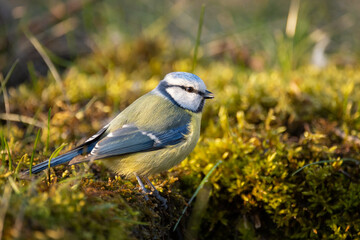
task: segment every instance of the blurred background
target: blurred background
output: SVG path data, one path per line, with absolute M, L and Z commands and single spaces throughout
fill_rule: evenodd
M 189 239 L 278 239 L 280 235 L 287 239 L 357 239 L 360 235 L 360 186 L 359 177 L 360 127 L 360 40 L 360 1 L 348 0 L 225 0 L 219 1 L 159 0 L 155 1 L 137 0 L 0 0 L 0 238 L 9 239 L 120 239 Z M 154 88 L 165 74 L 174 71 L 195 72 L 216 96 L 204 108 L 200 141 L 189 157 L 176 167 L 151 179 L 168 203 L 168 210 L 158 209 L 156 201 L 146 201 L 138 191 L 136 182 L 116 176 L 98 161 L 91 165 L 59 166 L 31 181 L 20 180 L 17 174 L 31 165 L 44 161 L 54 154 L 69 150 L 95 133 L 135 99 Z M 214 166 L 218 166 L 184 215 L 176 232 L 172 230 L 200 183 Z M 201 37 L 197 44 L 201 22 Z M 198 46 L 198 56 L 194 58 Z
M 144 62 L 149 62 L 158 55 L 160 51 L 170 58 L 176 58 L 180 56 L 192 56 L 194 48 L 202 2 L 194 2 L 185 0 L 169 1 L 160 0 L 152 3 L 140 0 L 126 0 L 122 1 L 108 0 L 29 1 L 13 0 L 0 0 L 0 69 L 4 76 L 16 59 L 20 62 L 6 86 L 15 86 L 30 79 L 30 72 L 42 75 L 47 74 L 47 68 L 42 58 L 29 40 L 30 33 L 42 44 L 52 61 L 59 70 L 64 70 L 76 59 L 87 55 L 95 51 L 128 48 L 127 42 L 137 42 L 135 51 L 142 55 Z M 312 1 L 308 0 L 262 0 L 256 1 L 240 0 L 213 1 L 206 1 L 203 29 L 201 37 L 199 57 L 202 62 L 219 61 L 233 61 L 241 68 L 259 71 L 269 68 L 293 69 L 303 64 L 313 64 L 319 67 L 324 67 L 331 61 L 338 65 L 354 65 L 360 56 L 360 2 L 348 0 L 341 1 L 331 0 Z M 139 61 L 138 55 L 134 61 Z M 160 69 L 165 72 L 170 69 Z

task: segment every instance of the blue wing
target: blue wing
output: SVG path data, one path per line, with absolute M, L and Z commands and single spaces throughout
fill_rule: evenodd
M 66 153 L 51 160 L 50 166 L 53 167 L 63 163 L 69 162 L 70 165 L 90 160 L 91 159 L 95 160 L 110 157 L 118 156 L 132 153 L 157 150 L 165 147 L 179 143 L 185 138 L 185 135 L 189 133 L 188 124 L 186 124 L 179 127 L 161 132 L 143 131 L 132 125 L 125 125 L 121 128 L 104 136 L 108 127 L 108 124 L 85 142 L 74 149 Z M 32 173 L 37 173 L 48 168 L 48 159 L 32 168 Z M 76 156 L 89 154 L 87 156 L 79 159 L 74 159 Z M 22 173 L 26 176 L 30 171 L 28 170 Z
M 104 133 L 105 133 L 108 127 L 108 125 L 106 125 L 99 131 L 94 135 L 87 140 L 85 142 L 74 149 L 70 151 L 51 160 L 50 164 L 50 168 L 70 161 L 74 158 L 80 155 L 87 154 L 91 152 L 96 144 Z M 40 163 L 32 167 L 32 171 L 31 171 L 33 174 L 38 173 L 48 168 L 49 164 L 49 160 Z M 30 171 L 28 170 L 27 170 L 22 173 L 22 177 L 28 175 Z
M 94 160 L 99 159 L 117 156 L 138 152 L 151 151 L 166 147 L 167 146 L 174 145 L 181 142 L 189 132 L 188 126 L 187 124 L 182 126 L 169 130 L 162 132 L 143 131 L 139 129 L 133 125 L 126 125 L 122 128 L 110 133 L 105 137 L 98 142 L 93 149 L 88 157 L 89 158 Z

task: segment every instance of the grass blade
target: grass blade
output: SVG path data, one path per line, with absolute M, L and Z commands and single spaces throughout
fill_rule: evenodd
M 10 78 L 10 77 L 12 74 L 12 73 L 16 66 L 19 60 L 17 58 L 14 63 L 12 65 L 10 69 L 5 78 L 3 83 L 4 85 L 5 86 Z
M 49 108 L 48 114 L 47 129 L 47 137 L 45 149 L 45 153 L 47 153 L 49 148 L 50 136 L 50 124 L 51 112 L 51 108 Z
M 21 158 L 18 164 L 17 165 L 16 169 L 15 170 L 15 171 L 16 176 L 19 172 L 20 168 L 22 162 L 26 161 L 26 160 L 28 156 L 27 154 L 24 154 Z
M 12 159 L 9 146 L 5 138 L 5 136 L 3 137 L 4 145 L 5 146 L 8 153 L 8 157 L 9 159 L 8 158 L 9 164 L 9 171 L 12 171 Z
M 194 52 L 193 61 L 192 71 L 190 72 L 194 72 L 196 65 L 197 62 L 198 48 L 200 44 L 201 33 L 202 31 L 203 21 L 205 8 L 205 4 L 203 4 L 201 10 L 199 22 L 196 41 Z
M 34 158 L 36 147 L 40 137 L 40 128 L 37 133 L 37 134 L 34 145 L 33 150 L 30 161 L 29 174 L 30 178 L 31 177 L 32 171 L 33 160 Z
M 4 227 L 5 223 L 5 219 L 6 213 L 10 204 L 10 201 L 12 190 L 11 186 L 8 184 L 6 185 L 5 185 L 3 194 L 1 203 L 0 204 L 0 240 L 2 239 L 3 235 Z
M 317 165 L 325 163 L 330 163 L 340 161 L 345 161 L 343 162 L 348 161 L 353 162 L 357 164 L 360 164 L 360 161 L 350 158 L 343 158 L 345 159 L 335 160 L 322 160 L 320 161 L 307 164 L 297 170 L 293 173 L 292 174 L 291 176 L 293 176 L 300 172 L 301 171 L 305 168 L 312 165 Z
M 0 75 L 1 89 L 3 93 L 4 102 L 5 108 L 5 113 L 8 114 L 10 113 L 10 107 L 8 95 L 6 89 L 6 85 L 11 76 L 14 69 L 18 62 L 18 58 L 12 65 L 10 69 L 5 78 L 6 79 L 3 79 L 3 75 L 1 73 Z M 7 125 L 8 131 L 10 128 L 9 121 L 7 121 Z
M 23 31 L 25 35 L 34 47 L 39 53 L 48 67 L 51 73 L 61 90 L 65 100 L 68 105 L 70 104 L 67 94 L 59 73 L 54 65 L 50 59 L 50 58 L 45 49 L 38 40 L 28 29 L 24 28 Z
M 195 198 L 199 192 L 201 188 L 202 188 L 214 171 L 222 162 L 222 160 L 219 160 L 216 165 L 212 167 L 212 168 L 206 175 L 199 185 L 194 193 L 190 199 L 187 205 L 183 210 L 181 215 L 178 220 L 173 229 L 173 231 L 175 231 L 182 218 L 185 213 L 187 209 Z
M 50 176 L 50 172 L 51 162 L 52 159 L 57 157 L 62 149 L 68 144 L 64 143 L 54 151 L 51 155 L 48 161 L 48 167 L 47 171 L 48 175 L 47 173 L 48 179 L 48 183 L 49 185 L 51 180 Z
M 5 162 L 5 152 L 6 150 L 4 140 L 3 131 L 1 131 L 0 136 L 0 144 L 1 146 L 0 151 L 2 152 L 1 156 L 2 158 L 2 162 Z
M 62 149 L 68 144 L 66 143 L 64 143 L 54 151 L 51 155 L 48 162 L 48 168 L 50 169 L 51 160 L 54 158 L 56 158 L 59 154 Z
M 9 182 L 10 185 L 16 194 L 20 194 L 20 190 L 13 178 L 11 176 L 7 176 L 9 177 L 7 178 Z
M 286 35 L 291 38 L 293 38 L 295 34 L 296 30 L 297 23 L 298 19 L 300 4 L 300 0 L 292 0 L 290 4 L 287 20 L 286 27 Z

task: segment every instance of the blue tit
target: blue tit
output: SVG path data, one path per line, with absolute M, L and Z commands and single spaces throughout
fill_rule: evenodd
M 79 146 L 68 152 L 51 160 L 50 167 L 69 162 L 70 165 L 93 160 L 101 160 L 109 168 L 118 174 L 127 176 L 135 175 L 143 191 L 148 192 L 140 178 L 145 179 L 153 194 L 165 204 L 165 199 L 161 197 L 149 180 L 148 176 L 167 170 L 183 161 L 193 150 L 199 140 L 202 111 L 206 100 L 214 97 L 212 93 L 206 89 L 204 82 L 196 75 L 184 72 L 174 72 L 166 75 L 155 89 L 139 98 L 130 105 L 99 131 Z M 37 173 L 49 167 L 47 160 L 31 168 L 32 173 Z

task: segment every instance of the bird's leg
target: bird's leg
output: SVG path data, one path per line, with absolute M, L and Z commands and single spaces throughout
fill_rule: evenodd
M 149 186 L 150 187 L 151 187 L 153 195 L 160 201 L 165 208 L 167 208 L 167 204 L 166 206 L 167 200 L 163 197 L 162 197 L 155 187 L 147 177 L 144 177 L 144 178 Z
M 150 192 L 148 189 L 146 189 L 142 181 L 141 182 L 141 178 L 135 173 L 134 173 L 138 182 L 140 186 L 142 191 L 143 191 L 145 199 L 145 200 L 149 200 L 149 198 L 147 194 Z

